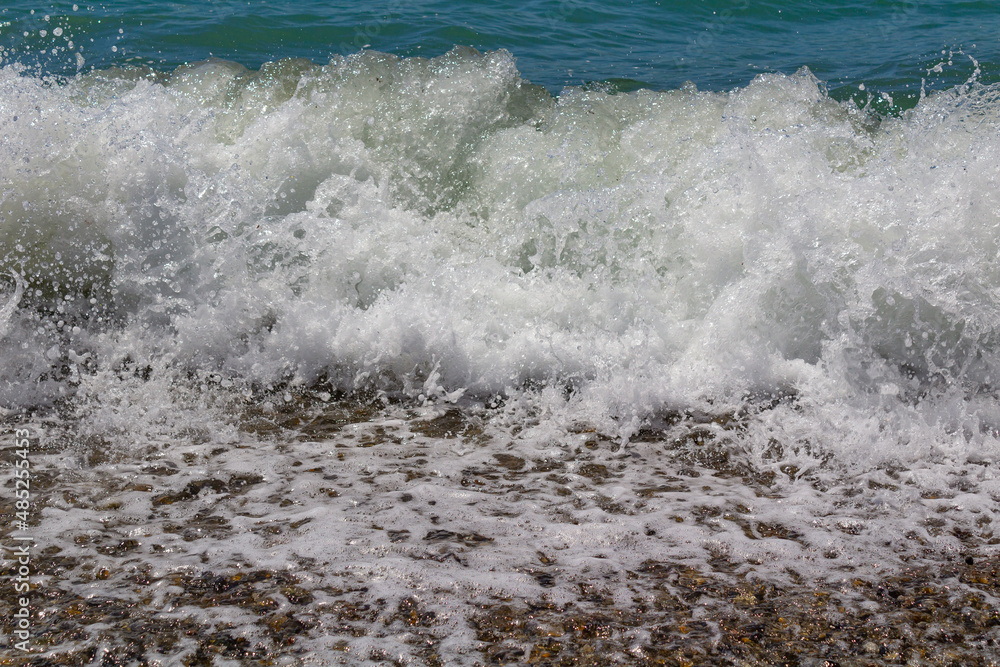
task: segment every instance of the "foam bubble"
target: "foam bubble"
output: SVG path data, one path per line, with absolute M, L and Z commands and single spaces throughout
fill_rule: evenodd
M 431 60 L 365 52 L 321 66 L 292 59 L 254 70 L 217 60 L 186 66 L 168 74 L 134 68 L 81 74 L 64 86 L 48 86 L 5 67 L 0 82 L 12 112 L 5 120 L 3 224 L 4 265 L 22 271 L 36 294 L 12 321 L 39 352 L 19 353 L 3 400 L 31 404 L 51 389 L 81 391 L 124 359 L 163 373 L 163 386 L 209 369 L 242 386 L 329 384 L 326 389 L 372 389 L 400 396 L 459 396 L 476 401 L 545 384 L 559 386 L 591 421 L 614 423 L 624 437 L 659 415 L 688 408 L 726 412 L 766 396 L 793 396 L 818 419 L 847 419 L 866 435 L 869 420 L 888 413 L 892 456 L 906 456 L 922 432 L 984 443 L 1000 425 L 986 405 L 997 378 L 995 236 L 996 88 L 974 85 L 928 97 L 900 117 L 879 118 L 828 97 L 812 74 L 766 75 L 731 93 L 568 90 L 556 98 L 520 79 L 510 54 L 458 50 Z M 92 351 L 90 369 L 68 386 L 45 353 L 55 345 Z M 83 297 L 64 307 L 67 327 L 48 319 L 46 302 L 69 293 Z M 829 446 L 848 455 L 853 435 Z

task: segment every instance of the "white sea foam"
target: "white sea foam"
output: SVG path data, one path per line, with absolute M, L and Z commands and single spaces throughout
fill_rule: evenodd
M 15 284 L 15 289 L 8 301 L 0 310 L 0 339 L 4 338 L 9 332 L 11 328 L 11 321 L 23 295 L 25 287 L 25 280 L 17 273 L 10 270 L 10 274 L 14 280 Z
M 558 551 L 560 573 L 629 569 L 649 557 L 700 563 L 723 553 L 754 577 L 784 577 L 790 568 L 816 579 L 878 575 L 878 563 L 900 565 L 916 550 L 956 553 L 968 546 L 925 523 L 936 513 L 987 544 L 1000 493 L 996 480 L 1000 330 L 998 88 L 975 84 L 928 97 L 898 117 L 879 118 L 828 97 L 812 74 L 765 75 L 731 93 L 567 90 L 556 98 L 520 79 L 510 54 L 457 50 L 430 61 L 366 52 L 320 66 L 287 60 L 253 72 L 222 60 L 195 64 L 168 74 L 130 70 L 96 71 L 53 86 L 8 67 L 0 71 L 0 267 L 23 275 L 29 286 L 1 316 L 9 332 L 0 351 L 0 398 L 5 406 L 36 407 L 67 400 L 81 418 L 74 428 L 128 448 L 184 436 L 162 451 L 170 459 L 241 441 L 210 468 L 184 470 L 192 479 L 244 468 L 264 473 L 268 489 L 222 512 L 245 532 L 206 548 L 205 558 L 279 568 L 297 558 L 318 559 L 372 585 L 372 598 L 417 589 L 447 611 L 449 585 L 471 600 L 494 591 L 529 596 L 537 585 L 526 565 L 537 551 Z M 253 444 L 235 426 L 244 398 L 277 387 L 279 404 L 309 392 L 371 390 L 433 415 L 456 401 L 473 421 L 485 414 L 490 445 L 421 437 L 391 409 L 377 426 L 398 440 L 337 460 L 327 442 L 295 443 L 293 455 L 337 471 L 340 495 L 332 502 L 322 479 L 297 474 L 286 456 Z M 517 497 L 465 488 L 466 471 L 490 464 L 499 448 L 531 465 L 558 465 L 563 482 L 542 477 Z M 496 544 L 462 556 L 475 567 L 422 557 L 422 546 L 387 546 L 384 530 L 434 531 L 439 519 L 453 531 L 489 535 Z M 194 567 L 197 556 L 150 529 L 162 567 Z M 252 531 L 249 513 L 313 526 L 279 540 Z M 47 530 L 68 544 L 83 518 L 56 504 L 46 511 Z M 432 469 L 412 483 L 401 463 L 414 452 Z M 148 508 L 140 493 L 117 510 L 138 522 Z M 590 485 L 586 464 L 604 466 L 614 483 Z M 659 490 L 669 475 L 701 480 L 698 487 Z M 196 500 L 167 517 L 182 523 L 209 501 Z M 788 527 L 793 536 L 753 533 L 759 525 Z M 297 505 L 275 508 L 275 483 Z M 759 493 L 751 477 L 769 474 L 769 493 Z M 655 444 L 637 436 L 650 427 L 664 429 Z M 408 506 L 391 495 L 404 486 L 415 500 Z M 474 640 L 458 638 L 454 656 Z
M 880 120 L 829 98 L 811 74 L 765 75 L 729 94 L 678 91 L 619 94 L 569 89 L 556 99 L 520 79 L 509 54 L 456 51 L 431 61 L 365 53 L 319 66 L 287 60 L 253 72 L 223 60 L 191 65 L 166 76 L 132 70 L 90 73 L 56 86 L 3 69 L 3 263 L 24 273 L 35 291 L 19 320 L 31 350 L 15 350 L 2 400 L 30 405 L 47 397 L 25 388 L 67 361 L 64 350 L 90 351 L 89 371 L 57 387 L 60 395 L 82 390 L 125 358 L 163 373 L 212 373 L 238 382 L 310 384 L 323 376 L 345 390 L 364 386 L 416 396 L 433 370 L 440 391 L 480 398 L 543 382 L 562 383 L 593 419 L 616 418 L 625 430 L 664 409 L 735 409 L 751 394 L 793 394 L 821 414 L 890 415 L 900 439 L 918 422 L 969 439 L 990 438 L 999 421 L 989 406 L 997 376 L 996 89 L 975 85 L 926 98 L 912 112 Z M 37 357 L 55 345 L 61 353 L 51 364 Z
M 768 427 L 820 442 L 845 460 L 914 459 L 967 447 L 995 452 L 997 351 L 997 91 L 977 84 L 924 99 L 912 112 L 880 120 L 828 97 L 811 74 L 761 76 L 746 88 L 723 94 L 684 90 L 617 95 L 569 88 L 556 99 L 520 79 L 509 54 L 456 51 L 432 61 L 363 53 L 322 66 L 287 60 L 254 72 L 221 60 L 187 66 L 167 75 L 131 70 L 95 72 L 56 86 L 3 69 L 3 262 L 28 278 L 32 288 L 15 321 L 26 344 L 5 350 L 3 402 L 28 406 L 75 394 L 97 430 L 129 431 L 128 408 L 155 415 L 169 431 L 192 407 L 184 395 L 193 375 L 209 386 L 308 386 L 321 378 L 342 390 L 369 388 L 414 398 L 516 396 L 627 436 L 658 415 L 691 408 L 720 414 L 767 396 L 795 396 L 789 415 Z M 530 389 L 547 383 L 565 390 L 546 393 Z M 816 429 L 798 425 L 803 410 Z

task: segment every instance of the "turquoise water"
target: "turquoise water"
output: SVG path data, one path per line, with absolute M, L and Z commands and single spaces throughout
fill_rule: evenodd
M 969 78 L 979 61 L 981 82 L 996 81 L 1000 72 L 1000 14 L 993 3 L 940 0 L 929 2 L 676 2 L 630 1 L 611 6 L 590 0 L 473 2 L 384 0 L 372 3 L 334 2 L 220 2 L 9 3 L 0 13 L 0 44 L 8 50 L 7 58 L 53 73 L 75 73 L 81 54 L 85 69 L 140 63 L 164 70 L 214 56 L 256 69 L 264 62 L 297 56 L 323 64 L 332 57 L 368 49 L 405 56 L 437 56 L 460 44 L 484 51 L 506 48 L 516 57 L 519 71 L 527 79 L 556 93 L 566 85 L 611 81 L 620 88 L 674 89 L 689 80 L 702 89 L 719 90 L 743 86 L 764 71 L 791 73 L 805 65 L 839 97 L 885 92 L 900 98 L 896 103 L 911 107 L 921 87 L 948 88 Z

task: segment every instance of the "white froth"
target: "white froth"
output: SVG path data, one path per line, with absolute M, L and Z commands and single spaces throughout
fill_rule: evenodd
M 177 581 L 244 569 L 293 574 L 314 598 L 315 632 L 302 638 L 306 658 L 325 663 L 350 655 L 410 655 L 410 628 L 392 616 L 399 600 L 410 597 L 438 614 L 439 653 L 452 665 L 480 659 L 469 616 L 499 599 L 580 602 L 582 584 L 606 581 L 614 608 L 625 611 L 655 595 L 629 579 L 648 560 L 706 570 L 723 561 L 731 579 L 829 587 L 849 599 L 848 579 L 877 581 L 886 570 L 936 566 L 959 553 L 995 553 L 1000 496 L 999 373 L 1000 88 L 974 84 L 924 98 L 914 110 L 885 119 L 829 98 L 812 74 L 766 75 L 730 93 L 567 90 L 556 98 L 521 79 L 509 54 L 458 50 L 431 60 L 366 52 L 319 66 L 297 59 L 268 64 L 257 72 L 218 59 L 165 73 L 132 69 L 85 73 L 60 86 L 0 68 L 0 270 L 14 275 L 0 304 L 0 406 L 58 407 L 77 416 L 48 429 L 34 420 L 31 470 L 60 483 L 47 497 L 34 536 L 81 566 L 64 584 L 76 594 L 142 598 L 126 569 L 148 567 L 147 605 L 163 615 L 259 633 L 249 607 L 194 604 Z M 331 611 L 342 605 L 372 605 L 364 636 L 346 637 Z M 291 426 L 323 435 L 257 437 L 254 427 L 292 415 Z M 375 418 L 361 400 L 326 404 L 339 389 L 383 397 Z
M 913 111 L 882 119 L 827 97 L 812 74 L 762 75 L 745 88 L 722 94 L 685 90 L 620 94 L 570 89 L 556 98 L 520 79 L 510 54 L 458 50 L 431 60 L 364 52 L 320 67 L 295 59 L 266 65 L 257 73 L 221 60 L 185 66 L 168 75 L 131 69 L 89 73 L 59 87 L 3 68 L 2 264 L 22 273 L 39 293 L 10 322 L 28 348 L 5 350 L 4 403 L 29 405 L 76 393 L 100 415 L 113 403 L 176 417 L 180 377 L 203 376 L 238 386 L 309 385 L 322 378 L 341 390 L 367 388 L 411 396 L 483 399 L 549 383 L 563 387 L 581 417 L 627 436 L 657 414 L 685 408 L 735 410 L 750 397 L 790 395 L 815 423 L 834 423 L 843 437 L 809 436 L 854 462 L 876 456 L 909 458 L 952 448 L 955 438 L 993 452 L 998 417 L 990 399 L 1000 368 L 997 357 L 997 92 L 978 83 L 926 98 Z M 67 373 L 67 349 L 92 355 Z M 46 304 L 76 294 L 56 320 Z

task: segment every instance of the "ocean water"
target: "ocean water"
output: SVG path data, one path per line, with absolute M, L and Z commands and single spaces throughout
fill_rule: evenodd
M 460 44 L 484 51 L 506 49 L 516 57 L 520 75 L 556 95 L 563 87 L 603 82 L 617 89 L 676 89 L 689 81 L 706 90 L 724 91 L 748 84 L 758 74 L 778 71 L 790 74 L 807 65 L 837 99 L 868 100 L 857 89 L 860 84 L 877 97 L 882 91 L 898 98 L 897 105 L 913 106 L 921 88 L 946 89 L 965 82 L 975 69 L 968 58 L 979 60 L 981 83 L 994 83 L 1000 73 L 1000 51 L 995 40 L 1000 21 L 990 3 L 949 1 L 818 2 L 680 2 L 629 0 L 612 8 L 584 0 L 536 0 L 526 3 L 387 0 L 364 4 L 337 2 L 248 2 L 224 0 L 208 4 L 173 2 L 145 8 L 126 0 L 86 4 L 55 2 L 33 4 L 16 0 L 0 8 L 0 45 L 7 53 L 6 60 L 27 64 L 36 71 L 72 76 L 79 71 L 131 65 L 170 71 L 183 64 L 217 57 L 257 70 L 265 62 L 302 57 L 319 64 L 366 49 L 407 57 L 435 57 Z
M 530 659 L 539 664 L 761 664 L 833 660 L 870 664 L 993 664 L 999 640 L 996 521 L 1000 518 L 1000 132 L 1000 17 L 989 2 L 778 3 L 392 2 L 358 8 L 344 3 L 15 3 L 0 10 L 0 384 L 6 458 L 14 463 L 16 428 L 30 432 L 33 475 L 33 651 L 82 663 L 259 664 L 476 664 Z M 784 625 L 752 630 L 772 616 Z

